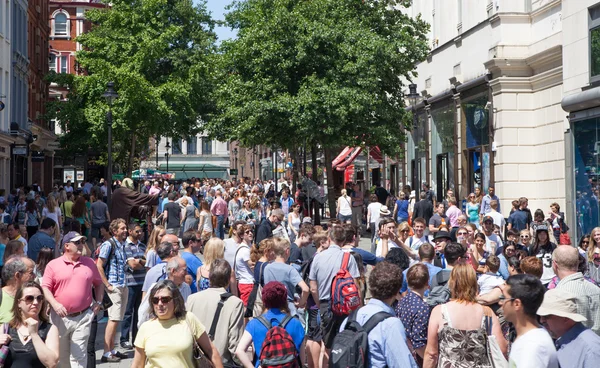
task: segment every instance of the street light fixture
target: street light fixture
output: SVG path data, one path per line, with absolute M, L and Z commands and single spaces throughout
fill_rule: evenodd
M 417 92 L 417 85 L 415 84 L 409 84 L 409 93 L 407 97 L 409 98 L 412 107 L 413 119 L 413 129 L 415 129 L 417 125 L 417 117 L 416 106 L 419 95 Z M 413 179 L 416 177 L 418 177 L 418 173 L 412 172 L 413 178 L 409 179 Z M 413 186 L 418 185 L 418 181 L 414 181 L 416 182 L 412 182 Z M 418 193 L 418 188 L 417 191 Z
M 236 175 L 236 180 L 237 178 L 237 174 L 238 166 L 237 161 L 238 163 L 238 156 L 237 158 L 238 153 L 238 149 L 236 148 L 233 149 L 235 165 Z
M 119 97 L 118 93 L 114 89 L 114 82 L 108 82 L 106 92 L 101 96 L 105 98 L 109 106 L 109 109 L 106 116 L 108 128 L 108 155 L 107 182 L 107 200 L 109 208 L 111 204 L 112 184 L 112 121 L 112 106 L 115 100 Z
M 168 140 L 165 146 L 166 151 L 165 154 L 166 162 L 166 166 L 167 176 L 169 173 L 169 159 L 170 153 L 169 155 L 169 150 L 171 147 L 169 142 Z

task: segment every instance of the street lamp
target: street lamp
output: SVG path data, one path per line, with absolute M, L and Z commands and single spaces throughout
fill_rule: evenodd
M 244 164 L 242 164 L 240 165 L 241 169 L 241 177 L 244 178 Z
M 166 162 L 166 166 L 167 176 L 169 173 L 169 159 L 170 153 L 169 155 L 169 150 L 171 147 L 169 142 L 168 140 L 165 146 L 166 151 L 165 154 Z
M 107 203 L 109 207 L 111 203 L 112 185 L 112 106 L 115 100 L 119 97 L 118 93 L 114 89 L 114 82 L 108 82 L 106 92 L 101 96 L 105 98 L 109 106 L 109 109 L 106 116 L 108 127 L 108 161 L 107 188 Z
M 415 84 L 409 84 L 409 93 L 407 97 L 409 98 L 412 107 L 413 119 L 413 129 L 415 129 L 417 125 L 417 116 L 416 107 L 417 101 L 419 96 L 417 92 L 417 85 Z M 417 173 L 413 171 L 412 173 L 413 177 L 412 179 L 419 177 Z M 412 186 L 418 185 L 418 181 L 414 181 Z M 416 189 L 416 193 L 420 190 Z M 416 168 L 415 166 L 415 170 L 416 172 Z
M 250 166 L 252 173 L 253 179 L 256 179 L 256 176 L 254 170 L 254 161 L 252 161 L 250 162 Z

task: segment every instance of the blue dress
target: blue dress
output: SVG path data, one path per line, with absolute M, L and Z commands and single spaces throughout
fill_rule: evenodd
M 474 203 L 468 202 L 466 206 L 467 213 L 469 220 L 469 222 L 475 224 L 478 228 L 479 226 L 479 216 L 480 204 L 478 203 L 472 204 Z

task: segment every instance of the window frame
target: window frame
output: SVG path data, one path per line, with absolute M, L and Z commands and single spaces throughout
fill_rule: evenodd
M 51 37 L 56 38 L 69 38 L 71 37 L 70 32 L 70 16 L 68 12 L 63 9 L 59 9 L 52 14 L 51 31 Z M 65 30 L 65 34 L 57 34 L 56 31 L 56 17 L 60 15 L 64 15 L 66 17 Z
M 197 136 L 188 136 L 186 140 L 186 150 L 187 154 L 193 155 L 197 155 L 197 143 L 198 139 Z
M 213 153 L 212 140 L 211 140 L 206 137 L 202 137 L 201 144 L 202 155 L 212 155 Z M 205 150 L 205 147 L 209 148 L 209 150 Z
M 57 66 L 58 73 L 63 74 L 69 74 L 69 55 L 60 55 L 59 58 L 60 62 Z M 61 71 L 63 70 L 63 59 L 65 62 L 65 72 Z
M 49 56 L 49 61 L 48 63 L 49 71 L 52 71 L 57 72 L 58 60 L 58 55 L 54 54 L 55 53 L 50 53 Z M 54 65 L 52 68 L 52 64 L 51 60 L 54 59 Z

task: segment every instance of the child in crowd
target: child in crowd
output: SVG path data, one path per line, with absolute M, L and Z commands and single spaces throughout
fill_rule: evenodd
M 478 283 L 480 291 L 479 296 L 483 295 L 488 293 L 493 290 L 496 286 L 502 285 L 504 282 L 503 278 L 497 274 L 500 266 L 500 260 L 496 255 L 491 255 L 486 259 L 485 268 L 485 273 L 480 276 L 478 280 Z

